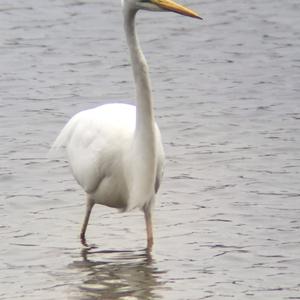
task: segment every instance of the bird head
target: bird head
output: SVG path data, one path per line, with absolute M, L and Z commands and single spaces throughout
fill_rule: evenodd
M 173 1 L 174 0 L 122 0 L 123 7 L 124 6 L 129 6 L 131 9 L 138 10 L 161 11 L 169 11 L 177 13 L 183 15 L 195 18 L 202 19 L 197 13 L 190 9 Z

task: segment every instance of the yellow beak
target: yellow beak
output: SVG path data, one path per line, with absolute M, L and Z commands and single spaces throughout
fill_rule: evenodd
M 192 10 L 181 5 L 171 0 L 150 0 L 151 2 L 152 3 L 156 5 L 165 10 L 171 11 L 176 13 L 191 17 L 195 18 L 202 19 L 197 13 Z

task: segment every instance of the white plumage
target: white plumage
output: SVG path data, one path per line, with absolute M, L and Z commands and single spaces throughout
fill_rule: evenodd
M 153 242 L 152 223 L 152 210 L 156 193 L 159 187 L 163 171 L 164 153 L 159 130 L 155 120 L 152 104 L 151 84 L 148 73 L 148 67 L 137 38 L 135 27 L 135 16 L 139 9 L 156 11 L 161 10 L 171 11 L 196 18 L 200 18 L 196 13 L 170 0 L 123 0 L 124 27 L 128 44 L 136 88 L 136 106 L 124 104 L 108 104 L 80 112 L 69 121 L 58 136 L 52 148 L 54 150 L 64 146 L 66 147 L 69 163 L 75 178 L 87 194 L 87 204 L 85 216 L 81 231 L 81 242 L 86 245 L 85 234 L 92 208 L 97 203 L 125 211 L 137 208 L 143 209 L 145 218 L 147 233 L 147 249 L 151 250 Z
M 129 197 L 132 177 L 132 165 L 143 159 L 142 154 L 134 151 L 135 118 L 136 110 L 135 106 L 126 104 L 115 103 L 113 104 L 107 104 L 91 109 L 80 112 L 71 118 L 59 135 L 51 148 L 56 149 L 66 146 L 69 163 L 74 177 L 84 190 L 97 204 L 101 204 L 123 210 L 130 210 L 136 208 L 143 208 L 148 202 L 152 200 L 142 195 L 140 199 Z M 155 123 L 155 130 L 157 158 L 156 173 L 155 182 L 152 189 L 157 191 L 162 176 L 164 155 L 158 126 Z

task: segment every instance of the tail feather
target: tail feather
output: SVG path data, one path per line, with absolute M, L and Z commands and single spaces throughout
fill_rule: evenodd
M 49 152 L 50 155 L 53 154 L 66 147 L 71 138 L 73 133 L 76 126 L 76 120 L 75 115 L 63 128 L 53 143 Z

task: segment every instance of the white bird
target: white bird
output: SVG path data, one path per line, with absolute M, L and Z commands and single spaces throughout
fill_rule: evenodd
M 143 210 L 145 219 L 147 235 L 147 249 L 151 250 L 153 244 L 152 221 L 152 213 L 155 195 L 159 188 L 163 172 L 164 154 L 159 128 L 156 123 L 152 106 L 153 101 L 147 63 L 140 47 L 135 28 L 135 17 L 138 10 L 161 11 L 172 11 L 184 15 L 200 19 L 199 15 L 191 10 L 170 0 L 122 0 L 125 33 L 129 49 L 136 90 L 136 106 L 118 103 L 112 104 L 107 104 L 91 109 L 80 112 L 73 116 L 60 133 L 53 145 L 51 150 L 66 147 L 69 163 L 74 177 L 85 191 L 87 200 L 86 211 L 80 235 L 82 244 L 86 245 L 85 233 L 94 204 L 100 204 L 126 211 L 136 208 Z

